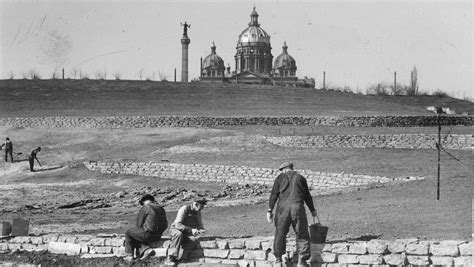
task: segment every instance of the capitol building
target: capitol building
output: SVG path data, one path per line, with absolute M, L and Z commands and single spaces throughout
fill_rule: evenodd
M 286 41 L 282 46 L 281 54 L 274 59 L 272 52 L 270 37 L 265 30 L 261 28 L 258 19 L 259 16 L 254 7 L 250 15 L 250 21 L 245 29 L 239 34 L 236 48 L 235 59 L 235 70 L 231 71 L 230 66 L 225 67 L 224 62 L 220 56 L 216 53 L 216 47 L 213 42 L 211 48 L 211 53 L 201 60 L 200 80 L 203 82 L 223 82 L 234 83 L 257 84 L 314 87 L 314 79 L 299 79 L 296 75 L 297 68 L 296 61 L 288 52 L 288 47 Z

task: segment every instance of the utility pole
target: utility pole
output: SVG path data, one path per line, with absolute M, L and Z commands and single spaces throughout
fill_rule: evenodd
M 64 81 L 65 77 L 65 71 L 63 67 L 62 69 L 62 78 Z
M 397 74 L 395 70 L 394 75 L 394 92 L 397 92 L 397 87 L 396 78 L 396 74 Z
M 174 68 L 174 82 L 176 82 L 176 68 Z
M 439 202 L 440 198 L 440 161 L 441 143 L 441 127 L 440 116 L 442 112 L 442 110 L 443 109 L 439 108 L 437 110 L 437 114 L 438 132 L 438 141 L 437 145 L 438 153 L 437 175 L 437 199 Z M 441 111 L 441 112 L 439 111 L 440 109 Z
M 325 90 L 325 71 L 323 71 L 323 90 Z

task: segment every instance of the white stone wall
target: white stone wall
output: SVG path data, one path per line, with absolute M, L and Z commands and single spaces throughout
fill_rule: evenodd
M 145 176 L 151 176 L 169 179 L 190 180 L 195 181 L 246 184 L 261 184 L 272 185 L 276 176 L 280 173 L 277 169 L 259 168 L 255 168 L 246 166 L 224 165 L 185 164 L 169 163 L 147 163 L 108 161 L 109 162 L 93 161 L 88 161 L 83 163 L 86 168 L 92 171 L 97 171 L 108 174 L 127 174 Z M 329 190 L 343 188 L 353 186 L 362 186 L 375 183 L 399 182 L 423 179 L 423 177 L 399 177 L 395 178 L 380 176 L 359 175 L 342 173 L 329 173 L 306 170 L 296 170 L 306 178 L 310 189 L 317 190 Z
M 423 241 L 415 239 L 379 240 L 375 239 L 368 241 L 353 241 L 331 242 L 323 244 L 311 244 L 311 265 L 320 266 L 339 266 L 354 265 L 367 266 L 371 265 L 384 266 L 395 265 L 399 266 L 410 265 L 472 266 L 472 252 L 474 247 L 472 241 L 456 240 L 432 241 Z M 0 240 L 0 253 L 10 253 L 16 251 L 45 251 L 56 254 L 64 254 L 74 256 L 79 255 L 84 258 L 93 257 L 111 257 L 116 256 L 120 257 L 125 255 L 125 250 L 123 245 L 124 237 L 120 235 L 56 235 L 32 236 L 26 236 Z M 273 246 L 273 237 L 266 237 L 215 239 L 207 239 L 203 238 L 190 255 L 190 261 L 195 262 L 226 264 L 234 264 L 247 267 L 271 266 L 275 259 L 272 252 Z M 168 237 L 163 237 L 163 239 L 155 244 L 156 257 L 164 258 L 168 255 L 170 242 Z M 287 243 L 287 257 L 294 262 L 296 261 L 295 253 L 296 247 L 294 239 L 289 239 Z

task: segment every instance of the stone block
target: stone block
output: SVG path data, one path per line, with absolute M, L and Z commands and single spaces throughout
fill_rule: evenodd
M 167 257 L 167 253 L 168 249 L 166 248 L 155 248 L 153 249 L 155 252 L 155 257 Z
M 124 246 L 124 244 L 125 238 L 106 238 L 105 241 L 105 246 L 119 247 Z
M 204 249 L 216 249 L 217 247 L 216 241 L 200 241 L 199 244 L 200 247 Z
M 218 267 L 215 264 L 221 264 L 222 260 L 221 259 L 213 258 L 205 258 L 204 261 L 206 263 L 214 264 L 213 265 L 214 266 Z
M 343 264 L 358 264 L 359 262 L 359 255 L 345 254 L 340 254 L 342 255 L 338 255 L 338 263 Z
M 396 240 L 396 241 L 388 243 L 388 251 L 395 254 L 397 253 L 401 253 L 405 252 L 406 244 L 406 243 L 399 240 Z
M 67 236 L 64 242 L 67 243 L 75 244 L 78 243 L 78 238 L 75 236 L 69 236 L 68 238 Z
M 452 246 L 459 246 L 459 245 L 467 243 L 467 241 L 459 240 L 444 240 L 438 243 L 441 245 Z
M 6 243 L 0 243 L 0 253 L 4 253 L 8 252 L 8 244 Z
M 43 241 L 46 245 L 47 244 L 50 242 L 57 242 L 59 237 L 59 235 L 57 234 L 50 234 L 42 236 Z
M 464 256 L 460 256 L 462 257 L 458 257 L 454 258 L 454 266 L 473 266 L 472 257 L 468 256 L 470 257 Z
M 89 254 L 111 254 L 112 252 L 112 247 L 106 246 L 89 246 Z
M 367 247 L 366 243 L 359 242 L 357 243 L 350 244 L 349 249 L 349 253 L 352 254 L 357 254 L 362 255 L 367 253 Z
M 50 253 L 57 254 L 64 254 L 72 256 L 81 254 L 81 247 L 79 244 L 75 244 L 59 242 L 49 242 L 48 246 L 48 250 Z
M 260 240 L 253 240 L 249 239 L 251 240 L 246 240 L 245 243 L 245 247 L 248 249 L 253 250 L 257 250 L 261 249 L 261 245 L 262 241 Z
M 407 244 L 406 248 L 405 250 L 407 254 L 414 255 L 428 255 L 429 249 L 429 242 L 425 241 L 421 241 L 418 243 L 413 243 Z
M 228 243 L 228 241 L 224 240 L 218 240 L 220 241 L 216 241 L 217 247 L 220 249 L 227 249 L 229 248 Z
M 37 245 L 33 244 L 22 244 L 22 250 L 31 252 L 33 251 L 37 251 Z
M 470 243 L 467 243 L 459 245 L 459 249 L 461 257 L 462 256 L 472 256 L 472 251 L 473 253 L 474 247 L 473 242 L 468 242 Z
M 388 246 L 386 241 L 382 240 L 372 240 L 367 243 L 367 250 L 369 254 L 384 254 L 387 250 Z
M 105 246 L 105 240 L 107 239 L 103 238 L 94 238 L 92 239 L 88 242 L 86 243 L 90 246 Z
M 328 252 L 323 252 L 320 254 L 312 254 L 311 258 L 311 262 L 322 263 L 333 263 L 337 261 L 337 254 L 332 253 Z
M 427 256 L 414 256 L 408 255 L 407 258 L 408 263 L 412 265 L 429 265 L 429 257 Z
M 273 250 L 273 241 L 263 241 L 261 244 L 262 249 L 266 251 L 269 250 Z
M 238 261 L 238 266 L 241 267 L 253 267 L 253 263 L 254 265 L 253 261 L 241 260 Z
M 31 242 L 31 237 L 27 236 L 18 236 L 16 237 L 15 237 L 9 240 L 9 243 L 24 244 L 32 243 Z
M 20 244 L 8 243 L 8 250 L 11 252 L 20 251 L 22 249 L 22 245 Z
M 34 236 L 30 238 L 31 245 L 32 244 L 36 244 L 36 245 L 40 244 L 44 244 L 43 241 L 43 237 L 39 236 Z
M 367 255 L 360 255 L 359 258 L 359 263 L 362 264 L 366 264 L 370 265 L 377 264 L 383 264 L 384 262 L 382 255 L 374 254 L 371 254 Z
M 332 244 L 331 248 L 331 252 L 333 253 L 340 254 L 347 254 L 348 252 L 349 244 L 347 243 L 335 243 L 337 244 Z
M 229 254 L 229 250 L 211 249 L 205 249 L 204 248 L 203 253 L 206 258 L 210 257 L 211 258 L 218 258 L 223 259 L 227 258 Z
M 125 251 L 125 247 L 114 247 L 113 250 L 113 255 L 118 257 L 122 257 L 127 255 Z
M 390 265 L 398 265 L 398 266 L 407 264 L 407 259 L 405 254 L 387 254 L 389 255 L 384 255 L 383 258 L 385 262 L 386 263 Z
M 78 244 L 80 245 L 81 249 L 81 254 L 88 253 L 89 253 L 89 245 L 88 247 L 87 242 L 79 242 Z
M 265 251 L 249 250 L 244 254 L 244 259 L 247 260 L 267 260 L 267 254 Z
M 433 265 L 437 265 L 452 266 L 454 262 L 453 258 L 451 257 L 432 256 L 431 256 L 430 258 L 432 266 Z
M 230 259 L 243 259 L 243 258 L 245 254 L 245 250 L 235 249 L 231 249 L 228 257 Z
M 79 235 L 75 236 L 77 237 L 77 242 L 83 242 L 87 243 L 88 242 L 92 239 L 96 238 L 95 236 L 91 235 Z
M 272 262 L 264 261 L 255 261 L 254 264 L 255 267 L 273 267 L 273 263 Z
M 457 246 L 458 245 L 446 245 L 442 244 L 436 245 L 437 244 L 432 244 L 429 249 L 430 253 L 434 256 L 450 256 L 455 257 L 459 255 L 459 250 Z
M 116 255 L 110 254 L 82 254 L 80 258 L 90 259 L 91 258 L 106 258 L 113 257 Z

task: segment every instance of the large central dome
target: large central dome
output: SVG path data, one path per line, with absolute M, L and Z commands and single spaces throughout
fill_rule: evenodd
M 253 11 L 250 16 L 251 16 L 251 20 L 249 24 L 248 23 L 249 27 L 242 31 L 243 32 L 239 35 L 238 44 L 242 43 L 251 42 L 261 42 L 265 43 L 270 44 L 270 37 L 261 27 L 260 29 L 260 25 L 258 22 L 258 16 L 259 16 L 254 7 Z

